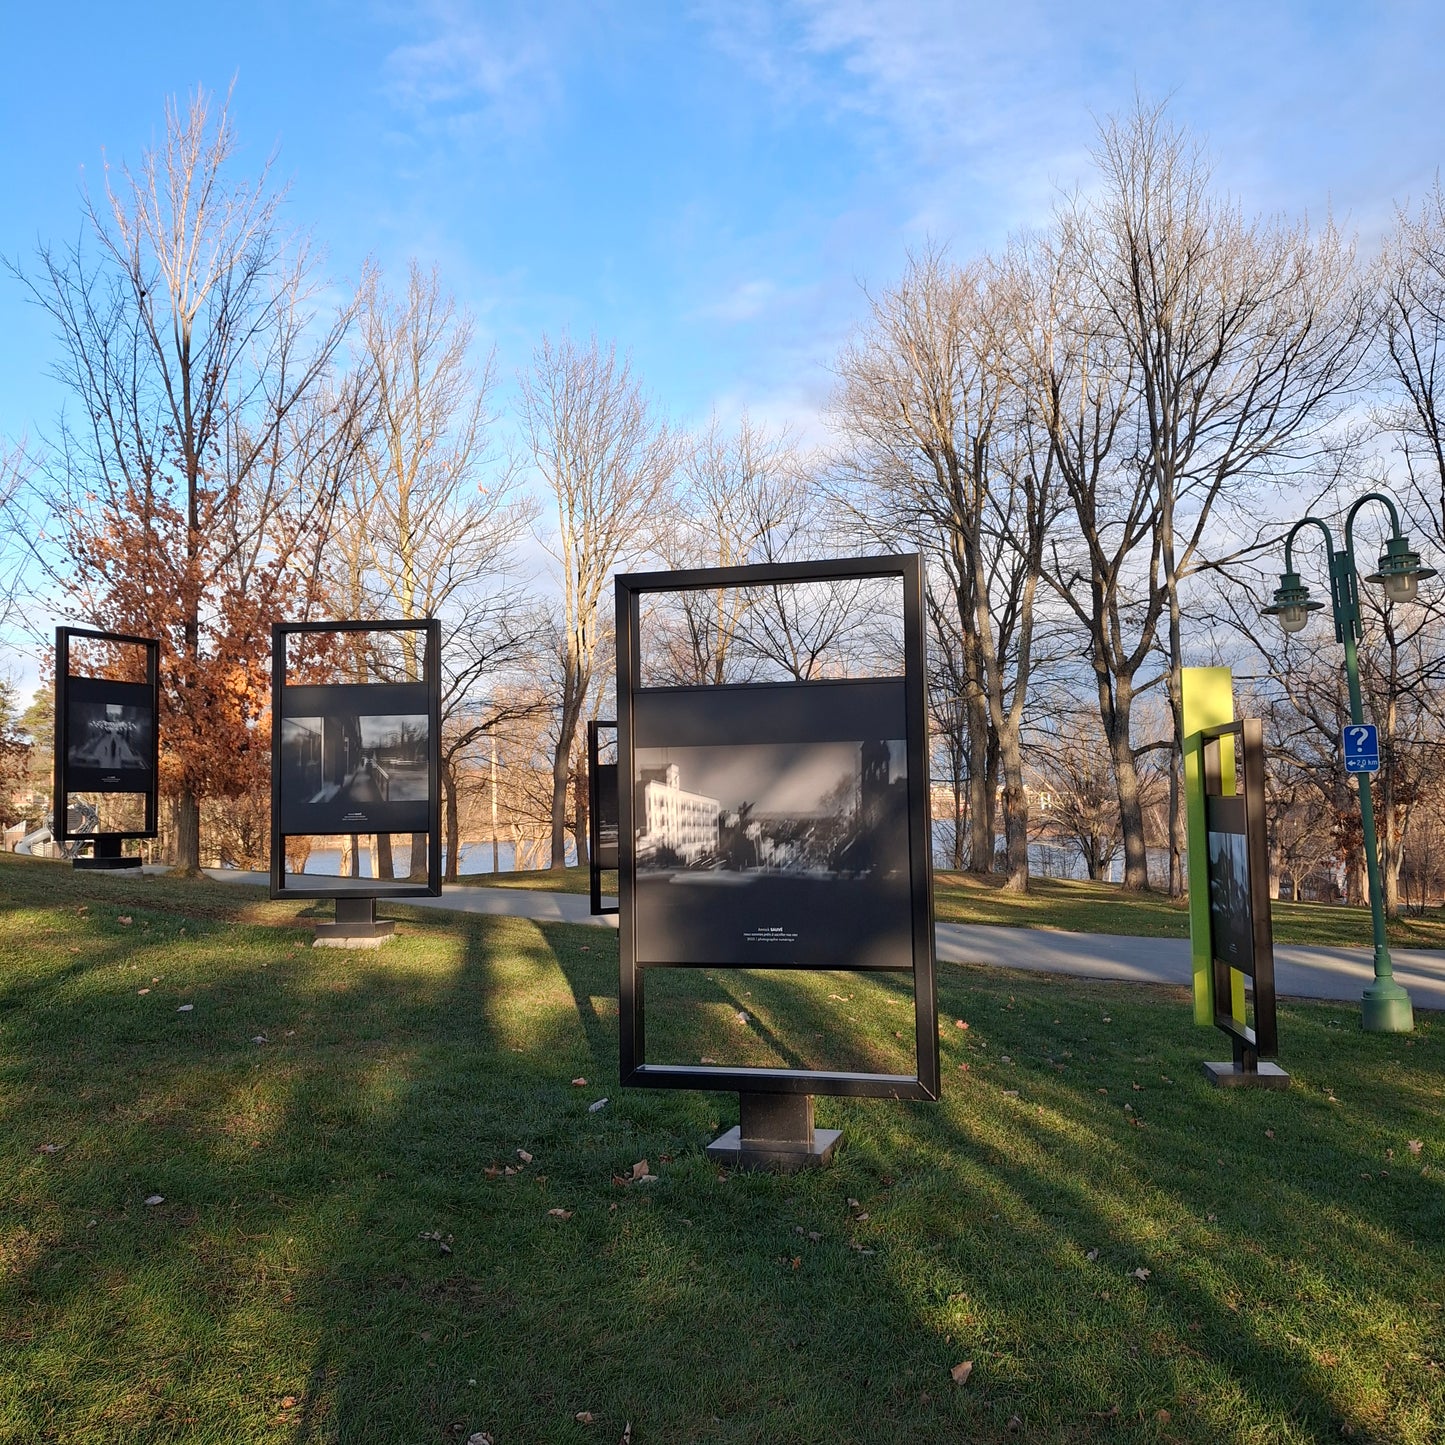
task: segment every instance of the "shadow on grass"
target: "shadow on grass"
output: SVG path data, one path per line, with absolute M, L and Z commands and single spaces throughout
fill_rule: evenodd
M 1331 1028 L 1329 1007 L 1284 1010 L 1281 1035 L 1297 1087 L 1286 1096 L 1226 1096 L 1195 1077 L 1212 1036 L 1190 1029 L 1181 996 L 944 968 L 941 1007 L 946 1098 L 939 1106 L 819 1099 L 819 1121 L 847 1131 L 837 1166 L 809 1177 L 720 1176 L 701 1151 L 735 1108 L 729 1097 L 616 1088 L 616 939 L 588 928 L 407 914 L 404 938 L 376 955 L 312 953 L 304 932 L 210 924 L 137 908 L 124 933 L 112 916 L 86 922 L 81 955 L 40 956 L 0 984 L 0 1122 L 6 1187 L 0 1209 L 0 1334 L 14 1371 L 0 1395 L 0 1439 L 454 1441 L 484 1429 L 503 1442 L 616 1440 L 629 1420 L 635 1441 L 1121 1440 L 1300 1441 L 1336 1437 L 1345 1423 L 1376 1440 L 1429 1441 L 1440 1411 L 1441 1184 L 1408 1164 L 1407 1136 L 1441 1151 L 1439 1043 L 1426 1019 L 1409 1067 L 1391 1065 L 1386 1042 Z M 841 1024 L 825 996 L 784 1002 L 695 976 L 698 997 L 763 1016 L 758 1045 L 809 1063 L 807 1042 Z M 976 1372 L 960 1390 L 947 1369 L 967 1357 Z M 658 1183 L 623 1183 L 646 1157 Z

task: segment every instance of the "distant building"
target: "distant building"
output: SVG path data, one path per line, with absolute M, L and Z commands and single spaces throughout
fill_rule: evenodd
M 717 852 L 721 804 L 717 799 L 686 791 L 681 787 L 679 768 L 675 763 L 660 768 L 640 770 L 638 789 L 638 813 L 643 825 L 638 842 L 638 854 L 641 859 L 671 854 L 686 865 Z

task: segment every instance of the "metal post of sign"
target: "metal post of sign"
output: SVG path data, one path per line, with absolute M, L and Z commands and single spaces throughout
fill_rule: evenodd
M 1389 601 L 1408 602 L 1415 597 L 1419 581 L 1436 575 L 1410 547 L 1408 538 L 1401 532 L 1396 505 L 1383 493 L 1369 492 L 1357 499 L 1346 514 L 1343 549 L 1336 549 L 1330 528 L 1321 520 L 1309 515 L 1294 524 L 1285 540 L 1285 570 L 1265 615 L 1278 616 L 1286 633 L 1293 634 L 1305 627 L 1310 613 L 1324 606 L 1312 598 L 1293 567 L 1292 549 L 1296 535 L 1305 526 L 1316 526 L 1325 538 L 1328 553 L 1331 603 L 1337 639 L 1344 647 L 1352 726 L 1364 725 L 1364 720 L 1356 645 L 1362 632 L 1353 533 L 1355 517 L 1365 502 L 1378 501 L 1388 509 L 1392 531 L 1378 560 L 1378 569 L 1365 580 L 1382 584 Z M 1394 980 L 1386 927 L 1371 785 L 1368 772 L 1359 772 L 1359 796 L 1374 949 L 1374 981 L 1365 991 L 1362 1003 L 1362 1027 L 1368 1031 L 1403 1032 L 1413 1031 L 1413 1010 L 1408 992 Z
M 838 1144 L 839 1131 L 814 1128 L 812 1099 L 818 1094 L 924 1101 L 939 1097 L 939 1069 L 928 812 L 925 669 L 921 559 L 911 555 L 628 575 L 617 577 L 618 803 L 620 1074 L 624 1086 L 737 1091 L 741 1122 L 708 1145 L 709 1156 L 730 1166 L 788 1171 L 825 1163 Z M 672 968 L 882 971 L 913 975 L 915 1069 L 911 1074 L 654 1062 L 648 1058 L 645 998 L 648 974 Z M 642 678 L 639 601 L 646 594 L 844 582 L 896 578 L 902 589 L 903 675 L 734 685 L 651 686 Z M 857 807 L 827 858 L 801 858 L 800 831 L 780 812 L 770 824 L 749 821 L 765 772 L 755 747 L 818 779 L 843 755 L 857 771 Z M 687 767 L 716 778 L 717 797 L 689 789 Z M 825 747 L 845 750 L 821 769 L 810 765 Z

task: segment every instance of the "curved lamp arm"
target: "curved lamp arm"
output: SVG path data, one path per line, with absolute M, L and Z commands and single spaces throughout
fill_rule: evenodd
M 1335 550 L 1333 536 L 1327 524 L 1322 520 L 1313 516 L 1306 516 L 1293 525 L 1286 537 L 1284 552 L 1286 572 L 1293 572 L 1292 549 L 1296 535 L 1303 528 L 1310 525 L 1317 526 L 1324 535 L 1327 551 L 1327 559 L 1332 558 Z
M 1401 538 L 1401 533 L 1398 512 L 1392 499 L 1380 492 L 1368 492 L 1359 497 L 1352 505 L 1347 514 L 1345 524 L 1345 546 L 1353 561 L 1353 525 L 1357 514 L 1365 503 L 1374 500 L 1384 504 L 1390 514 L 1392 538 Z

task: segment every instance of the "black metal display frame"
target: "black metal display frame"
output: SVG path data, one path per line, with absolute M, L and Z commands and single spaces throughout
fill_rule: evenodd
M 811 1096 L 815 1094 L 936 1101 L 939 1094 L 936 976 L 928 818 L 926 663 L 921 559 L 915 554 L 904 555 L 634 574 L 616 577 L 619 814 L 620 1074 L 622 1085 L 740 1092 L 743 1108 L 743 1143 L 749 1142 L 749 1113 L 756 1116 L 752 1139 L 795 1144 L 803 1128 L 811 1147 L 811 1097 L 773 1100 L 766 1096 Z M 641 688 L 640 599 L 647 594 L 889 578 L 902 582 L 911 945 L 915 1019 L 915 1073 L 902 1075 L 825 1070 L 651 1064 L 646 1061 L 644 984 L 647 971 L 658 967 L 726 967 L 680 959 L 668 964 L 639 963 L 636 912 L 636 832 L 634 798 L 634 706 L 639 693 L 671 690 Z M 838 971 L 870 972 L 874 969 L 838 963 Z M 747 683 L 725 690 L 747 691 Z
M 366 938 L 377 898 L 440 897 L 442 863 L 440 749 L 441 713 L 440 620 L 430 618 L 411 621 L 337 621 L 275 623 L 272 629 L 272 763 L 270 897 L 274 899 L 337 899 L 337 932 Z M 362 886 L 326 886 L 318 884 L 321 875 L 294 875 L 285 873 L 285 841 L 287 836 L 325 836 L 283 833 L 280 765 L 284 693 L 287 686 L 287 639 L 296 634 L 400 633 L 410 631 L 424 634 L 423 666 L 429 721 L 428 754 L 428 860 L 426 884 L 405 880 L 365 879 Z M 288 884 L 288 878 L 306 881 Z
M 1210 951 L 1212 972 L 1214 1025 L 1232 1041 L 1233 1061 L 1205 1064 L 1206 1073 L 1217 1083 L 1286 1087 L 1290 1078 L 1271 1061 L 1278 1049 L 1277 1017 L 1269 878 L 1262 721 L 1244 719 L 1201 730 L 1206 832 L 1243 836 L 1247 861 L 1250 958 L 1232 963 L 1224 957 L 1215 934 L 1212 907 L 1210 911 Z M 1234 1015 L 1233 971 L 1251 979 L 1254 1014 L 1253 1027 Z M 1222 741 L 1228 737 L 1234 741 L 1234 793 L 1223 793 Z M 1208 860 L 1211 894 L 1216 880 L 1213 857 Z
M 600 763 L 600 730 L 609 728 L 617 730 L 616 720 L 590 720 L 587 724 L 587 744 L 589 811 L 588 835 L 590 912 L 594 916 L 616 916 L 619 912 L 619 906 L 607 907 L 602 904 L 602 873 L 618 867 L 618 845 L 612 845 L 610 860 L 605 856 L 607 850 L 601 839 L 602 804 L 609 791 L 607 779 L 611 779 L 612 802 L 616 805 L 620 796 L 618 765 Z
M 56 629 L 52 835 L 57 842 L 88 841 L 94 843 L 94 858 L 74 858 L 76 868 L 115 868 L 140 866 L 141 859 L 123 857 L 120 847 L 124 839 L 154 839 L 158 833 L 159 691 L 159 643 L 157 639 L 86 628 L 61 626 Z M 150 732 L 149 763 L 150 785 L 145 791 L 145 824 L 142 830 L 95 832 L 71 832 L 66 825 L 70 792 L 68 731 L 71 702 L 70 644 L 72 638 L 142 647 L 146 657 L 146 679 L 140 686 L 149 687 L 152 722 Z M 93 787 L 79 791 L 97 791 Z

